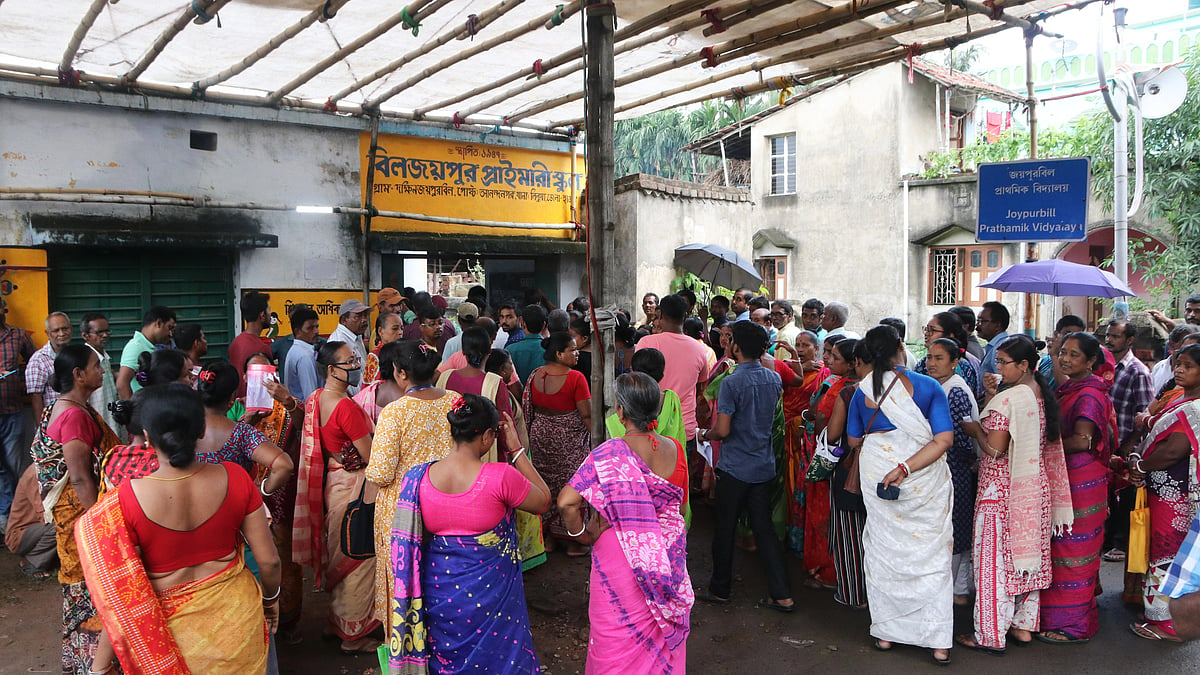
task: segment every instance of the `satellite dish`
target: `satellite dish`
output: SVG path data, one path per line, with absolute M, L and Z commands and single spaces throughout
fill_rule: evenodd
M 1187 95 L 1187 78 L 1178 67 L 1170 66 L 1152 74 L 1149 72 L 1139 73 L 1135 78 L 1138 84 L 1140 110 L 1145 118 L 1152 119 L 1160 118 L 1172 113 L 1181 106 Z M 1144 80 L 1145 75 L 1152 75 Z

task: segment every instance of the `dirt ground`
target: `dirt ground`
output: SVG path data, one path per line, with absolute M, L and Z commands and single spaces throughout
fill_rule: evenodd
M 731 604 L 720 608 L 698 603 L 692 613 L 692 630 L 688 643 L 689 673 L 926 673 L 934 666 L 926 650 L 902 647 L 887 655 L 873 650 L 868 634 L 869 612 L 851 610 L 834 603 L 831 592 L 801 589 L 802 570 L 798 560 L 789 560 L 799 611 L 788 616 L 753 606 L 766 591 L 756 555 L 739 551 L 735 559 L 736 580 Z M 1200 673 L 1200 645 L 1155 644 L 1136 637 L 1126 627 L 1136 615 L 1120 604 L 1120 564 L 1105 563 L 1102 575 L 1106 593 L 1101 599 L 1101 633 L 1088 645 L 1011 647 L 1003 659 L 954 648 L 952 670 L 976 673 L 1046 672 L 1095 673 Z M 549 562 L 526 574 L 525 584 L 535 642 L 544 672 L 556 675 L 583 673 L 586 656 L 588 560 L 552 554 Z M 0 673 L 58 673 L 60 599 L 57 582 L 28 580 L 19 570 L 15 556 L 0 549 Z M 280 648 L 281 672 L 301 674 L 362 675 L 379 673 L 373 657 L 340 655 L 335 644 L 320 639 L 329 596 L 310 592 L 305 601 L 302 644 Z M 689 568 L 695 585 L 706 584 L 710 572 L 711 510 L 697 504 L 689 544 Z M 956 631 L 971 630 L 970 608 L 959 608 L 956 614 Z

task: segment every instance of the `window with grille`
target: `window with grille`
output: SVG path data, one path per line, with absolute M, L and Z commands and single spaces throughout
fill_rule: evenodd
M 953 248 L 943 248 L 930 250 L 930 304 L 939 305 L 954 305 L 958 296 L 957 289 L 957 270 L 958 250 Z
M 1003 259 L 1001 248 L 994 246 L 932 247 L 929 252 L 928 302 L 932 305 L 964 305 L 977 307 L 990 298 L 990 291 L 977 287 L 986 277 L 1000 268 Z
M 793 133 L 789 135 L 769 138 L 771 153 L 771 195 L 796 194 L 796 137 Z

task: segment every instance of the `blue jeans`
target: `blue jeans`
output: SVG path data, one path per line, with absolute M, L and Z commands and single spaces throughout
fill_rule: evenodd
M 0 516 L 8 516 L 14 497 L 16 486 L 21 474 L 21 441 L 24 430 L 24 412 L 19 412 L 10 414 L 0 415 Z

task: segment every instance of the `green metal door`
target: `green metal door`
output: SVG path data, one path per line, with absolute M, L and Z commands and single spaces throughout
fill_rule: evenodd
M 202 324 L 208 343 L 210 357 L 226 357 L 228 345 L 234 334 L 233 326 L 235 294 L 232 277 L 233 254 L 219 250 L 157 249 L 87 249 L 70 248 L 50 250 L 49 267 L 50 310 L 66 312 L 76 324 L 86 312 L 102 312 L 108 317 L 113 332 L 109 350 L 117 358 L 134 331 L 140 330 L 143 313 L 152 305 L 166 305 L 176 312 L 179 323 L 196 322 Z

